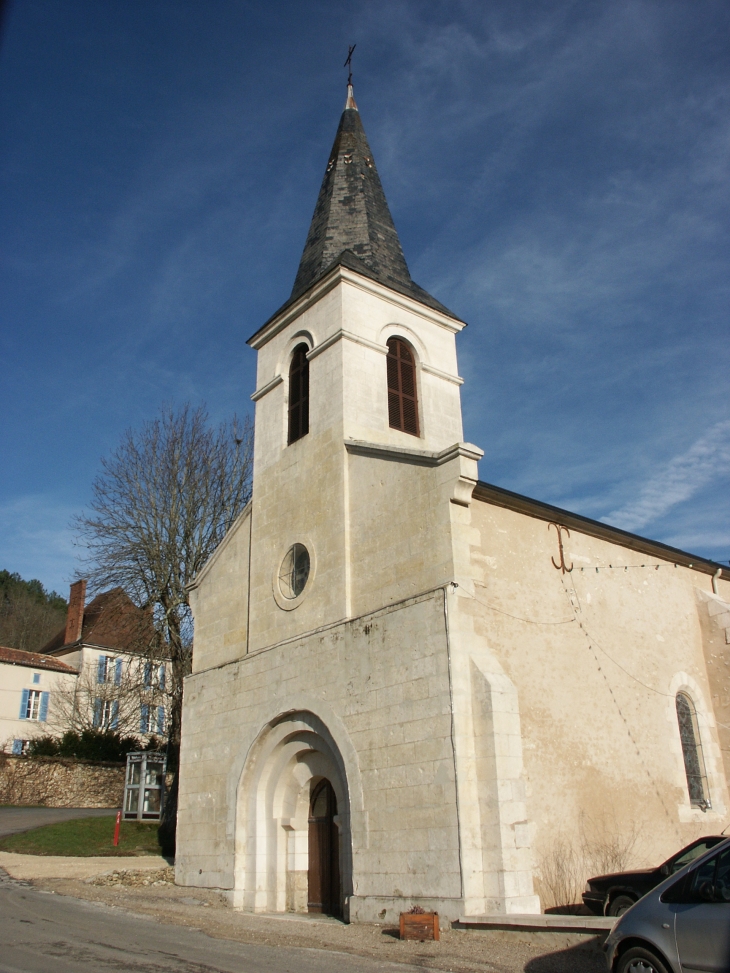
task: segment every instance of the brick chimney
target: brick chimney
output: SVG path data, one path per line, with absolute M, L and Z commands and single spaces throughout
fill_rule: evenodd
M 72 643 L 77 641 L 81 638 L 84 614 L 85 600 L 87 582 L 84 578 L 70 585 L 70 591 L 64 644 Z

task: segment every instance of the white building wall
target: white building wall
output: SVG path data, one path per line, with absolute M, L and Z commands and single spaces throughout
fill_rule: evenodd
M 59 688 L 68 689 L 76 679 L 76 675 L 0 662 L 0 748 L 6 752 L 12 752 L 14 740 L 27 741 L 50 732 L 54 716 L 54 698 Z M 48 712 L 46 721 L 23 719 L 19 718 L 24 689 L 49 694 Z

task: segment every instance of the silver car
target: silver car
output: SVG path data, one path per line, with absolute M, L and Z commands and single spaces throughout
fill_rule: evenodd
M 608 970 L 614 973 L 730 973 L 730 837 L 692 862 L 663 882 L 633 905 L 617 922 L 604 944 Z

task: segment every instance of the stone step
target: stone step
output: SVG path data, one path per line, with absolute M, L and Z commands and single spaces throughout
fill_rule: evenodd
M 577 933 L 592 935 L 610 931 L 617 920 L 615 917 L 606 917 L 571 915 L 541 914 L 505 914 L 499 915 L 467 916 L 460 918 L 454 928 L 489 930 L 510 930 Z

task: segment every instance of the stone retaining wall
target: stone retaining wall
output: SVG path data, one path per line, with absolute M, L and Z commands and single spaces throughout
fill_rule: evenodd
M 0 804 L 60 807 L 121 808 L 123 797 L 125 764 L 73 760 L 68 758 L 48 757 L 33 758 L 13 756 L 0 753 Z

